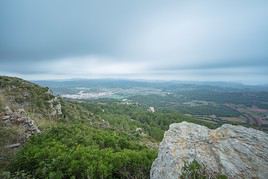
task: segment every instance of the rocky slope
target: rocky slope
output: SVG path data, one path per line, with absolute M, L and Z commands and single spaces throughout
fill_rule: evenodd
M 7 105 L 5 109 L 4 115 L 2 115 L 0 119 L 3 124 L 2 125 L 4 126 L 19 125 L 22 127 L 23 131 L 23 133 L 18 137 L 21 138 L 17 141 L 21 142 L 25 142 L 26 139 L 33 135 L 33 134 L 40 133 L 40 130 L 33 120 L 28 116 L 27 115 L 24 109 L 20 109 L 16 111 L 12 111 Z M 6 146 L 19 146 L 20 143 L 17 143 L 17 145 L 13 145 L 13 144 Z
M 62 112 L 61 103 L 60 99 L 54 96 L 48 88 L 42 87 L 30 82 L 14 77 L 0 76 L 0 170 L 7 165 L 16 152 L 19 147 L 31 136 L 35 134 L 39 133 L 45 128 L 49 126 L 53 125 L 53 121 L 59 121 L 63 116 Z
M 235 126 L 226 124 L 214 130 L 211 130 L 203 126 L 186 122 L 171 124 L 169 130 L 165 133 L 164 138 L 160 144 L 158 156 L 152 165 L 151 171 L 150 175 L 152 179 L 179 179 L 184 162 L 196 160 L 197 162 L 202 164 L 206 167 L 206 171 L 212 175 L 216 173 L 220 173 L 224 174 L 230 178 L 261 178 L 265 179 L 268 178 L 268 136 L 266 133 L 251 128 L 247 128 L 240 126 Z
M 33 83 L 17 78 L 12 77 L 0 76 L 0 126 L 2 130 L 16 127 L 14 132 L 18 134 L 18 143 L 24 142 L 27 138 L 36 133 L 41 132 L 36 122 L 38 120 L 45 120 L 56 119 L 62 115 L 60 99 L 56 98 L 48 88 L 41 87 Z
M 79 120 L 85 120 L 94 126 L 104 128 L 109 127 L 109 124 L 93 114 L 92 112 L 75 102 L 66 101 L 54 95 L 50 89 L 16 77 L 0 76 L 0 157 L 6 153 L 6 150 L 2 151 L 6 146 L 17 147 L 26 141 L 26 139 L 35 134 L 40 132 L 45 129 L 57 124 L 59 122 Z
M 62 114 L 60 101 L 57 97 L 53 96 L 52 92 L 46 87 L 42 87 L 40 86 L 25 80 L 13 77 L 0 76 L 0 112 L 4 111 L 4 108 L 8 106 L 13 112 L 19 109 L 23 109 L 27 113 L 33 113 L 48 117 L 49 118 L 54 118 Z

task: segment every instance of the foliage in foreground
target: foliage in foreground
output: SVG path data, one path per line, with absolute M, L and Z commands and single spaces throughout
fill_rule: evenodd
M 128 136 L 116 133 L 113 131 L 106 131 L 98 129 L 94 129 L 82 124 L 70 125 L 70 124 L 53 128 L 39 135 L 32 137 L 22 149 L 17 153 L 16 157 L 9 167 L 11 172 L 27 171 L 29 175 L 31 175 L 36 178 L 119 178 L 149 178 L 149 173 L 151 165 L 156 156 L 156 152 L 138 144 L 135 140 L 128 137 Z
M 227 176 L 219 174 L 214 174 L 208 173 L 208 172 L 203 164 L 199 164 L 196 160 L 192 160 L 194 161 L 190 162 L 191 163 L 185 162 L 183 167 L 182 170 L 180 178 L 183 179 L 227 179 Z

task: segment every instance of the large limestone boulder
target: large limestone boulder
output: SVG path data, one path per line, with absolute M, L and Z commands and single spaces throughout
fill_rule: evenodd
M 211 130 L 206 127 L 191 123 L 183 122 L 181 123 L 171 124 L 168 131 L 166 131 L 163 139 L 160 145 L 157 159 L 153 162 L 150 175 L 151 179 L 178 179 L 182 168 L 185 162 L 190 162 L 194 160 L 205 165 L 208 173 L 219 173 L 224 174 L 230 178 L 255 178 L 268 179 L 268 135 L 264 132 L 253 129 L 240 126 L 236 126 L 225 124 L 219 128 Z

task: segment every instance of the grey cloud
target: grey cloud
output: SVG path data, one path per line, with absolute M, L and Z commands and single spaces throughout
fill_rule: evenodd
M 262 0 L 241 0 L 235 1 L 229 0 L 215 1 L 211 0 L 205 1 L 150 0 L 146 1 L 140 0 L 133 1 L 117 0 L 112 1 L 108 0 L 79 0 L 75 1 L 57 0 L 38 1 L 34 0 L 1 0 L 0 5 L 0 72 L 4 74 L 13 73 L 28 76 L 42 74 L 42 78 L 62 75 L 68 77 L 78 76 L 82 77 L 93 76 L 119 76 L 152 78 L 161 76 L 184 73 L 192 76 L 216 73 L 220 69 L 240 69 L 239 74 L 251 74 L 257 78 L 257 74 L 268 77 L 268 26 L 266 22 L 268 18 L 268 1 Z M 225 74 L 227 81 L 233 72 L 223 70 L 221 76 Z M 112 69 L 117 67 L 127 74 L 122 75 L 119 70 Z
M 38 1 L 30 0 L 26 0 L 22 1 L 18 0 L 11 1 L 7 0 L 2 0 L 0 6 L 0 20 L 1 30 L 0 55 L 1 59 L 42 59 L 59 58 L 71 56 L 94 54 L 110 55 L 114 54 L 119 39 L 125 37 L 124 30 L 128 27 L 128 22 L 135 19 L 135 17 L 147 7 L 152 5 L 155 1 L 148 1 L 148 3 L 136 2 L 129 2 L 122 0 L 109 1 L 102 0 L 98 1 L 88 0 L 71 1 L 57 0 Z

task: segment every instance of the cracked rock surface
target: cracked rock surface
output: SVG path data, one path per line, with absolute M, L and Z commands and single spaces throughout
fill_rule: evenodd
M 189 162 L 195 159 L 200 163 L 204 164 L 208 173 L 219 173 L 224 174 L 230 178 L 255 178 L 268 179 L 268 136 L 266 133 L 250 128 L 226 124 L 214 130 L 208 129 L 207 127 L 191 123 L 183 122 L 179 123 L 171 124 L 168 131 L 166 131 L 163 139 L 159 147 L 159 151 L 157 159 L 153 162 L 150 175 L 151 179 L 178 179 L 185 161 Z
M 3 116 L 1 118 L 0 116 L 0 120 L 3 120 L 4 124 L 8 126 L 14 124 L 18 125 L 22 125 L 24 129 L 24 136 L 21 136 L 23 142 L 28 138 L 34 134 L 39 133 L 40 133 L 40 131 L 38 127 L 32 119 L 25 114 L 27 113 L 23 110 L 25 109 L 18 109 L 18 110 L 13 112 L 8 106 L 5 108 L 5 112 Z

